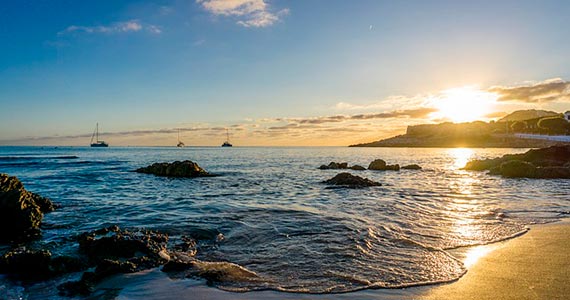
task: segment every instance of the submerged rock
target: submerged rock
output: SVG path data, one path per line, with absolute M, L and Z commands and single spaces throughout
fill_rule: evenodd
M 214 176 L 202 168 L 196 163 L 189 160 L 184 161 L 176 161 L 172 163 L 155 163 L 149 166 L 137 169 L 135 172 L 150 174 L 153 174 L 158 176 L 175 177 L 201 177 Z
M 422 167 L 416 164 L 411 164 L 409 165 L 408 165 L 401 167 L 402 169 L 417 170 L 421 170 L 422 168 Z
M 499 158 L 469 161 L 463 169 L 468 170 L 490 170 L 489 174 L 494 175 L 499 175 L 509 178 L 543 178 L 547 179 L 562 178 L 570 178 L 570 146 L 552 146 L 552 147 L 530 150 L 522 154 L 508 155 Z
M 216 282 L 245 282 L 260 281 L 261 279 L 256 273 L 236 264 L 227 262 L 207 262 L 199 260 L 185 253 L 179 252 L 170 253 L 172 258 L 162 269 L 163 272 L 185 272 L 184 277 L 198 277 L 206 279 L 210 285 Z
M 0 239 L 15 239 L 38 234 L 40 224 L 43 218 L 43 213 L 53 211 L 55 208 L 54 204 L 48 199 L 37 194 L 27 191 L 19 180 L 15 177 L 4 174 L 0 174 Z
M 349 173 L 339 173 L 334 177 L 330 179 L 323 182 L 327 184 L 332 185 L 343 187 L 355 188 L 364 187 L 377 186 L 381 186 L 381 183 L 376 182 L 359 176 L 353 175 Z

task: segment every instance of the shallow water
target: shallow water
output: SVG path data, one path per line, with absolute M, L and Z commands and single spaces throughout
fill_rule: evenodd
M 263 280 L 255 283 L 232 282 L 221 284 L 218 288 L 233 291 L 272 289 L 281 291 L 315 293 L 349 292 L 366 288 L 402 287 L 457 279 L 465 272 L 465 265 L 445 251 L 454 248 L 500 241 L 524 232 L 527 224 L 552 222 L 570 213 L 570 185 L 562 180 L 503 179 L 478 172 L 458 170 L 470 159 L 521 152 L 525 149 L 428 149 L 394 148 L 111 148 L 104 149 L 88 148 L 0 147 L 0 172 L 18 176 L 29 190 L 51 198 L 64 207 L 44 217 L 42 245 L 57 253 L 78 251 L 74 238 L 77 234 L 114 224 L 128 228 L 141 227 L 168 232 L 174 240 L 182 235 L 192 236 L 199 241 L 198 258 L 202 260 L 232 262 L 258 274 Z M 377 158 L 402 165 L 417 163 L 425 168 L 420 171 L 349 171 L 379 182 L 384 186 L 362 189 L 328 189 L 320 182 L 337 174 L 338 170 L 317 170 L 318 165 L 336 161 L 365 165 Z M 172 179 L 131 172 L 136 168 L 156 162 L 191 159 L 218 177 L 187 179 Z M 0 277 L 0 289 L 29 298 L 58 298 L 52 284 L 39 284 L 23 287 Z M 134 288 L 126 283 L 118 288 L 128 290 Z

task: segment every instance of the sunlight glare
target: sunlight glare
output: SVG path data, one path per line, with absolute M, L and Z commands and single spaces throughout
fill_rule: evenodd
M 497 96 L 496 94 L 487 92 L 474 87 L 460 87 L 443 91 L 439 97 L 434 97 L 431 101 L 438 111 L 434 115 L 435 117 L 448 119 L 454 122 L 468 122 L 482 119 L 487 115 L 492 112 L 494 103 L 496 103 Z

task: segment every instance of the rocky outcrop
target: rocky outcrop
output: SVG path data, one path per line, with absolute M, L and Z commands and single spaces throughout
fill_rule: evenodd
M 92 232 L 82 234 L 79 238 L 79 249 L 82 254 L 86 256 L 90 266 L 95 266 L 95 271 L 85 272 L 79 281 L 74 281 L 65 283 L 59 286 L 60 291 L 66 295 L 73 296 L 79 294 L 85 295 L 91 293 L 96 283 L 109 276 L 119 273 L 132 273 L 156 267 L 167 262 L 170 258 L 166 250 L 168 239 L 168 235 L 157 232 L 145 230 L 136 230 L 134 231 L 122 230 L 117 226 L 106 228 Z
M 387 164 L 384 160 L 380 159 L 376 159 L 369 164 L 368 169 L 371 170 L 387 171 L 388 170 L 398 171 L 401 169 L 400 168 L 399 164 L 391 165 L 387 165 Z
M 319 168 L 319 169 L 324 170 L 335 170 L 342 169 L 361 170 L 365 170 L 367 169 L 359 165 L 357 165 L 349 166 L 348 163 L 345 162 L 341 163 L 335 162 L 331 162 L 327 165 L 321 165 Z
M 0 273 L 9 275 L 9 276 L 18 280 L 45 280 L 66 273 L 80 271 L 86 269 L 87 265 L 85 261 L 80 258 L 65 256 L 52 257 L 51 251 L 44 250 L 27 249 L 23 247 L 6 252 L 0 259 Z
M 348 167 L 348 163 L 345 162 L 341 163 L 335 162 L 331 162 L 327 165 L 322 165 L 318 168 L 322 170 L 333 169 L 347 169 Z
M 468 162 L 464 168 L 466 170 L 474 170 L 479 171 L 486 170 L 490 170 L 489 174 L 494 175 L 499 175 L 509 178 L 543 178 L 547 179 L 564 178 L 570 178 L 570 146 L 552 146 L 552 147 L 530 150 L 522 154 L 508 155 L 498 158 L 479 160 L 475 160 Z
M 401 167 L 401 169 L 416 170 L 421 170 L 422 168 L 422 167 L 416 164 L 411 164 L 409 165 L 408 165 Z
M 54 210 L 55 206 L 50 200 L 37 194 L 27 191 L 19 180 L 15 177 L 4 174 L 0 174 L 0 239 L 4 240 L 11 239 L 18 239 L 39 234 L 39 227 L 43 218 L 43 214 Z
M 202 168 L 196 163 L 189 160 L 184 161 L 176 161 L 172 163 L 155 163 L 149 166 L 137 169 L 136 172 L 149 174 L 153 174 L 158 176 L 175 177 L 201 177 L 214 176 Z
M 334 177 L 330 179 L 323 182 L 324 183 L 338 187 L 356 188 L 365 187 L 377 186 L 381 186 L 381 183 L 376 182 L 359 176 L 353 175 L 349 173 L 339 173 Z
M 352 170 L 356 170 L 360 171 L 365 170 L 367 169 L 362 166 L 358 165 L 353 165 L 355 166 L 351 166 L 350 169 Z

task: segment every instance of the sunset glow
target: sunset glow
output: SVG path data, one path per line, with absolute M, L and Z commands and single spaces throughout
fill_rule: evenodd
M 458 88 L 454 88 L 443 91 L 440 96 L 432 100 L 433 104 L 438 110 L 434 115 L 439 118 L 448 119 L 454 122 L 468 122 L 483 119 L 485 116 L 493 111 L 493 106 L 497 98 L 496 94 L 487 92 L 473 87 L 462 87 Z

